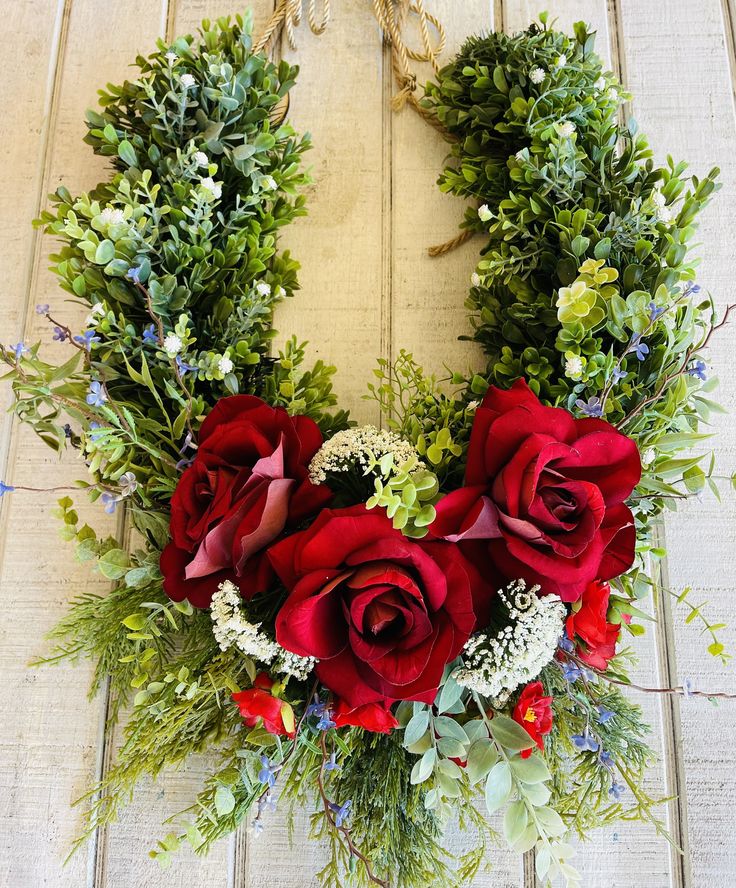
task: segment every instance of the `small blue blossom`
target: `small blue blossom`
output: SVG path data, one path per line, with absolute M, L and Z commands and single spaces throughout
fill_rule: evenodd
M 68 423 L 63 426 L 64 433 L 66 439 L 71 439 L 73 434 L 71 426 Z
M 2 481 L 0 481 L 0 499 L 7 493 L 14 492 L 15 488 L 11 485 L 6 484 Z
M 27 348 L 23 342 L 18 342 L 18 343 L 9 347 L 12 352 L 14 353 L 16 362 L 20 361 L 21 357 L 29 353 L 30 350 Z
M 330 756 L 329 760 L 325 761 L 323 766 L 323 770 L 327 772 L 335 771 L 340 769 L 341 767 L 340 763 L 336 761 L 336 753 L 333 751 Z
M 140 284 L 140 275 L 142 270 L 140 266 L 131 266 L 128 270 L 125 277 L 137 284 Z
M 53 331 L 54 329 L 53 338 L 55 341 L 62 342 L 66 341 L 68 337 L 67 331 L 58 326 L 54 326 Z
M 558 643 L 559 648 L 564 651 L 568 653 L 572 653 L 574 649 L 574 645 L 571 639 L 566 635 L 568 634 L 563 634 L 560 639 Z
M 90 353 L 93 343 L 101 342 L 100 337 L 95 335 L 95 329 L 88 329 L 81 335 L 74 336 L 74 340 L 81 345 Z
M 322 731 L 327 731 L 336 726 L 336 723 L 331 718 L 332 713 L 327 707 L 315 726 Z
M 609 794 L 615 801 L 619 801 L 621 797 L 625 790 L 624 786 L 616 782 L 613 782 L 609 790 Z
M 573 735 L 571 739 L 578 750 L 596 752 L 599 747 L 599 742 L 589 733 L 589 728 L 587 725 L 583 734 Z
M 106 403 L 107 399 L 102 383 L 96 380 L 90 381 L 89 392 L 86 397 L 86 401 L 88 405 L 96 407 L 101 407 Z
M 614 761 L 612 755 L 607 751 L 601 749 L 599 756 L 599 760 L 602 765 L 611 770 L 614 766 Z
M 47 315 L 50 310 L 50 304 L 37 304 L 35 307 L 35 311 L 37 315 L 43 316 Z
M 692 281 L 688 281 L 683 292 L 683 296 L 698 295 L 701 291 L 701 286 Z
M 586 402 L 581 399 L 576 400 L 576 405 L 582 413 L 589 417 L 595 418 L 599 418 L 603 416 L 603 406 L 598 396 L 592 396 Z
M 598 718 L 598 722 L 601 724 L 605 724 L 613 718 L 615 714 L 614 712 L 601 705 L 597 706 Z
M 620 366 L 621 365 L 616 365 L 613 370 L 612 375 L 612 379 L 615 384 L 627 376 L 627 371 Z
M 279 766 L 270 762 L 269 758 L 264 753 L 260 757 L 262 767 L 259 772 L 258 777 L 259 781 L 271 788 L 275 787 Z
M 94 421 L 90 422 L 90 428 L 91 430 L 88 436 L 91 441 L 96 441 L 103 437 L 104 432 L 96 431 L 102 428 L 101 424 Z
M 582 676 L 582 672 L 579 666 L 572 661 L 568 660 L 562 663 L 562 670 L 564 678 L 569 682 L 575 682 Z
M 321 701 L 315 696 L 314 702 L 307 707 L 306 716 L 316 716 L 318 719 L 317 728 L 322 731 L 326 731 L 336 726 L 332 718 L 332 713 L 327 703 Z
M 688 369 L 687 374 L 693 377 L 695 377 L 703 381 L 707 381 L 706 365 L 703 360 L 698 359 L 693 366 Z
M 104 505 L 105 512 L 109 514 L 114 514 L 117 507 L 118 500 L 113 493 L 106 492 L 101 495 L 101 501 Z
M 182 377 L 188 372 L 195 372 L 199 369 L 197 366 L 188 364 L 182 359 L 180 355 L 176 355 L 176 364 Z
M 638 333 L 633 336 L 631 341 L 630 350 L 635 352 L 636 356 L 639 361 L 644 361 L 650 350 L 648 345 L 641 340 L 641 334 Z
M 194 460 L 194 456 L 190 458 L 183 458 L 176 463 L 176 471 L 182 472 L 192 464 Z
M 340 829 L 350 815 L 352 804 L 352 800 L 348 799 L 343 805 L 333 802 L 329 802 L 329 807 L 335 816 L 335 826 Z
M 654 301 L 650 301 L 648 308 L 649 308 L 649 314 L 650 322 L 655 322 L 659 317 L 667 311 L 666 307 L 658 307 Z
M 191 432 L 187 432 L 184 442 L 182 446 L 178 451 L 180 455 L 184 455 L 189 448 L 194 446 L 196 450 L 196 445 L 193 445 L 193 437 Z
M 683 689 L 683 694 L 686 699 L 692 698 L 693 694 L 692 681 L 688 678 L 684 678 L 682 687 Z
M 142 338 L 144 343 L 154 344 L 158 344 L 158 334 L 157 336 L 155 325 L 152 323 L 144 329 Z

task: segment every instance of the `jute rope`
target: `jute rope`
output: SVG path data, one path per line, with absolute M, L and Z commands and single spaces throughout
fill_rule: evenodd
M 383 33 L 384 41 L 390 45 L 393 76 L 399 88 L 391 103 L 394 110 L 398 111 L 407 104 L 448 141 L 454 141 L 434 114 L 422 106 L 416 95 L 417 79 L 409 61 L 428 62 L 437 74 L 440 70 L 439 57 L 446 46 L 446 31 L 439 19 L 425 9 L 424 0 L 372 0 L 373 12 Z M 304 0 L 279 0 L 274 12 L 253 47 L 253 52 L 267 52 L 283 30 L 290 48 L 296 50 L 295 29 L 302 21 Z M 316 0 L 307 0 L 307 19 L 311 32 L 318 36 L 325 31 L 330 19 L 330 0 L 322 0 L 322 10 L 319 22 L 316 9 Z M 463 230 L 455 237 L 443 244 L 428 248 L 429 255 L 433 257 L 443 255 L 464 243 L 473 236 L 473 231 Z M 407 45 L 402 35 L 411 14 L 416 15 L 421 39 L 421 48 L 415 49 Z M 430 26 L 435 31 L 436 43 L 431 39 Z M 283 109 L 283 117 L 286 113 L 288 103 Z

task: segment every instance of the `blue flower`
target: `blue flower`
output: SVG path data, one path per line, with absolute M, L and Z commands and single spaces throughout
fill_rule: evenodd
M 104 504 L 105 512 L 109 514 L 113 514 L 117 507 L 117 499 L 114 494 L 108 492 L 104 492 L 100 498 L 103 504 Z
M 197 366 L 188 364 L 184 362 L 180 355 L 176 355 L 176 364 L 182 377 L 188 372 L 195 372 L 199 369 Z
M 614 766 L 614 762 L 613 758 L 609 752 L 601 750 L 599 756 L 599 760 L 602 765 L 611 770 Z
M 50 308 L 49 304 L 37 304 L 35 308 L 35 312 L 39 315 L 44 316 L 49 313 Z
M 700 285 L 695 283 L 692 281 L 688 281 L 683 292 L 683 296 L 695 295 L 699 294 L 702 289 Z
M 183 458 L 176 463 L 176 471 L 182 472 L 192 464 L 194 460 L 194 456 L 190 458 Z
M 572 740 L 576 748 L 581 751 L 587 751 L 596 752 L 599 748 L 599 743 L 589 732 L 589 728 L 587 725 L 584 732 L 585 733 L 572 736 Z
M 272 789 L 275 785 L 279 768 L 277 764 L 271 763 L 268 757 L 264 753 L 260 757 L 262 767 L 259 772 L 258 778 L 261 783 L 266 785 Z
M 7 493 L 14 492 L 15 488 L 11 485 L 6 484 L 2 481 L 0 481 L 0 499 Z
M 144 343 L 158 344 L 158 334 L 157 336 L 155 325 L 152 323 L 144 329 L 142 338 Z
M 666 312 L 667 308 L 657 306 L 654 301 L 650 301 L 649 306 L 649 314 L 650 322 L 655 322 L 660 316 Z
M 581 399 L 577 399 L 575 403 L 582 413 L 589 417 L 598 418 L 603 417 L 603 406 L 600 400 L 596 395 L 588 399 L 587 403 Z
M 100 337 L 95 335 L 95 329 L 88 329 L 81 335 L 74 336 L 74 340 L 84 347 L 90 353 L 93 343 L 101 342 Z
M 131 266 L 128 270 L 125 277 L 137 284 L 140 284 L 140 275 L 142 270 L 140 266 Z
M 609 790 L 609 795 L 616 801 L 618 801 L 625 790 L 624 786 L 616 782 L 613 782 Z
M 615 714 L 614 712 L 601 705 L 597 706 L 598 718 L 598 722 L 601 724 L 605 724 L 613 718 Z
M 89 392 L 86 397 L 86 401 L 88 405 L 96 407 L 101 407 L 106 403 L 107 399 L 102 383 L 96 380 L 90 381 Z
M 342 767 L 336 760 L 336 753 L 333 751 L 330 756 L 329 760 L 325 761 L 323 765 L 323 770 L 327 772 L 338 770 Z
M 306 716 L 316 716 L 318 719 L 317 728 L 322 731 L 326 731 L 336 726 L 332 718 L 332 712 L 326 703 L 320 701 L 316 696 L 314 702 L 307 707 Z
M 627 371 L 617 364 L 614 368 L 612 374 L 612 379 L 615 384 L 627 376 Z
M 703 360 L 698 359 L 692 367 L 687 370 L 687 374 L 693 377 L 695 377 L 703 381 L 707 381 L 706 365 Z
M 54 326 L 53 340 L 60 342 L 64 342 L 68 337 L 67 331 L 58 326 Z
M 639 361 L 644 361 L 650 350 L 647 344 L 642 341 L 641 334 L 636 333 L 632 338 L 629 350 L 634 351 Z
M 574 646 L 572 640 L 566 635 L 568 634 L 563 634 L 560 639 L 558 643 L 559 648 L 565 652 L 570 653 L 574 650 Z
M 579 666 L 571 660 L 567 660 L 562 663 L 562 670 L 564 678 L 569 682 L 575 682 L 582 676 L 582 672 Z
M 329 807 L 335 816 L 335 826 L 341 828 L 350 815 L 352 804 L 352 800 L 348 799 L 343 805 L 333 802 L 329 802 Z
M 73 434 L 72 428 L 71 427 L 68 423 L 63 426 L 64 433 L 66 439 L 71 439 Z
M 29 353 L 29 350 L 22 341 L 18 343 L 9 347 L 12 352 L 14 353 L 16 362 L 20 361 L 21 357 Z
M 88 435 L 89 439 L 94 442 L 100 439 L 104 434 L 104 432 L 94 431 L 90 431 Z M 94 421 L 90 422 L 90 430 L 97 430 L 102 428 L 101 424 Z

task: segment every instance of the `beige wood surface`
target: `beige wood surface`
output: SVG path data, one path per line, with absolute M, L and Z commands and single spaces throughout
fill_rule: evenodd
M 300 293 L 278 312 L 279 343 L 292 334 L 310 341 L 310 353 L 338 366 L 337 394 L 360 421 L 378 421 L 375 405 L 362 399 L 376 356 L 391 357 L 403 346 L 440 376 L 445 364 L 462 371 L 479 363 L 474 347 L 455 338 L 466 329 L 463 304 L 479 244 L 471 242 L 445 258 L 430 260 L 425 247 L 454 235 L 464 207 L 434 187 L 447 146 L 408 110 L 392 114 L 390 64 L 367 0 L 332 0 L 332 24 L 319 39 L 301 28 L 297 51 L 276 47 L 303 69 L 292 97 L 291 120 L 314 136 L 309 214 L 286 231 L 285 242 L 302 264 Z M 203 762 L 144 787 L 121 819 L 62 869 L 62 860 L 79 824 L 69 804 L 104 767 L 117 739 L 104 733 L 104 698 L 87 703 L 88 666 L 31 671 L 25 667 L 71 596 L 83 589 L 102 589 L 59 540 L 51 498 L 29 494 L 0 500 L 0 888 L 294 888 L 314 885 L 322 849 L 306 842 L 307 812 L 297 822 L 292 849 L 282 814 L 274 814 L 258 840 L 244 830 L 202 860 L 183 852 L 165 872 L 147 858 L 164 818 L 184 806 L 197 787 Z M 193 30 L 200 19 L 240 10 L 216 0 L 4 0 L 0 25 L 4 50 L 0 80 L 5 155 L 0 192 L 4 297 L 0 310 L 0 342 L 49 338 L 34 312 L 35 303 L 51 302 L 71 320 L 85 313 L 63 299 L 45 265 L 53 244 L 31 230 L 30 221 L 44 205 L 46 193 L 63 181 L 72 191 L 92 187 L 104 174 L 104 166 L 82 142 L 84 109 L 93 104 L 97 87 L 122 77 L 136 52 L 150 49 L 156 38 Z M 634 93 L 633 112 L 659 156 L 686 157 L 697 174 L 719 163 L 725 187 L 703 217 L 701 283 L 712 291 L 719 305 L 735 300 L 733 232 L 736 228 L 736 129 L 733 102 L 735 59 L 731 0 L 550 0 L 543 4 L 564 28 L 583 17 L 599 32 L 599 51 Z M 671 830 L 687 853 L 679 856 L 644 825 L 624 824 L 596 835 L 578 856 L 585 888 L 731 888 L 736 878 L 736 706 L 715 709 L 702 700 L 675 701 L 642 695 L 662 759 L 649 778 L 652 792 L 681 795 L 666 806 Z M 734 568 L 736 552 L 736 498 L 726 493 L 722 505 L 704 496 L 666 519 L 669 585 L 676 590 L 693 583 L 714 614 L 734 623 Z M 696 626 L 683 626 L 684 614 L 662 606 L 659 625 L 640 644 L 642 682 L 656 685 L 689 677 L 695 687 L 736 689 L 733 673 L 709 658 Z M 63 484 L 78 476 L 81 465 L 57 458 L 25 430 L 5 417 L 0 425 L 0 478 L 41 486 Z M 528 25 L 541 6 L 528 0 L 425 0 L 448 27 L 448 55 L 468 33 L 496 27 L 515 31 Z M 716 423 L 720 475 L 736 470 L 736 387 L 732 367 L 736 333 L 728 329 L 715 344 L 709 362 L 722 381 L 719 397 L 730 412 Z M 534 888 L 533 867 L 500 849 L 477 888 Z M 258 28 L 273 8 L 272 0 L 252 1 Z M 98 526 L 105 516 L 98 507 L 81 508 Z M 725 640 L 736 646 L 732 627 Z

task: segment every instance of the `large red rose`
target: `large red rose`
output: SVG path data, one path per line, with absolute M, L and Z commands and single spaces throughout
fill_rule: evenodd
M 610 588 L 607 583 L 593 582 L 587 586 L 580 601 L 574 605 L 566 623 L 567 634 L 576 645 L 578 656 L 585 662 L 596 669 L 605 670 L 610 660 L 615 654 L 615 648 L 622 626 L 618 623 L 608 623 L 607 614 L 609 606 Z
M 635 536 L 633 516 L 624 502 L 640 479 L 641 465 L 636 444 L 601 418 L 574 419 L 565 409 L 543 406 L 522 379 L 507 392 L 491 386 L 477 412 L 471 434 L 464 487 L 445 496 L 437 506 L 437 517 L 431 529 L 435 536 L 462 543 L 481 568 L 489 560 L 509 579 L 521 578 L 541 586 L 542 594 L 556 593 L 566 602 L 578 600 L 589 581 L 617 576 L 629 568 L 634 560 Z
M 324 510 L 307 530 L 283 539 L 268 551 L 271 562 L 290 594 L 276 618 L 276 637 L 279 644 L 298 655 L 317 657 L 316 675 L 351 708 L 403 699 L 433 702 L 445 665 L 457 656 L 474 627 L 473 588 L 482 589 L 480 578 L 456 546 L 441 542 L 418 542 L 407 539 L 380 510 L 370 511 L 361 505 L 339 510 Z
M 257 397 L 242 395 L 221 399 L 201 425 L 197 453 L 191 466 L 185 470 L 172 497 L 170 529 L 172 541 L 162 552 L 161 566 L 166 594 L 176 602 L 186 598 L 196 607 L 207 607 L 219 584 L 228 579 L 235 583 L 247 599 L 266 587 L 273 575 L 263 550 L 285 530 L 319 511 L 332 498 L 328 487 L 312 484 L 308 477 L 308 464 L 323 442 L 317 425 L 308 417 L 291 417 L 281 408 L 273 408 Z

